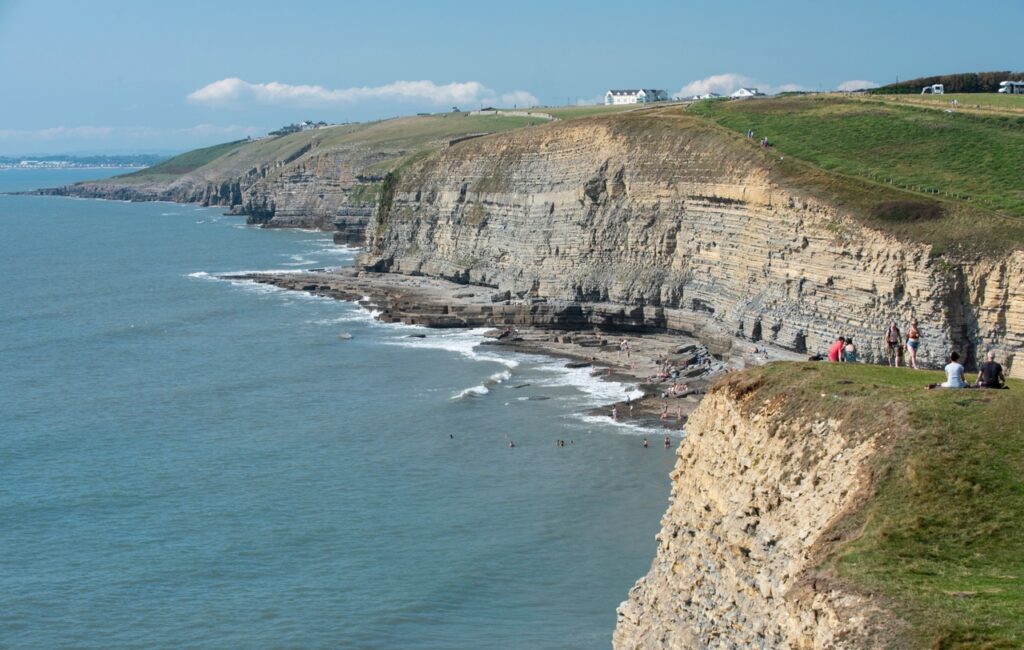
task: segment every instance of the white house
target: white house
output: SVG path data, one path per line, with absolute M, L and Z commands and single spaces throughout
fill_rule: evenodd
M 730 95 L 731 98 L 746 98 L 758 96 L 762 96 L 765 94 L 760 92 L 757 88 L 753 88 L 741 87 Z
M 610 90 L 606 92 L 605 99 L 605 105 L 612 105 L 646 103 L 658 101 L 664 101 L 668 99 L 668 95 L 665 90 L 653 89 L 627 89 L 625 90 Z
M 690 99 L 695 101 L 699 100 L 712 99 L 722 97 L 717 93 L 709 92 L 709 93 L 693 95 Z

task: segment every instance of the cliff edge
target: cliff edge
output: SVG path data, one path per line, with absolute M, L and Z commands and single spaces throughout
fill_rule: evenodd
M 1024 349 L 1024 219 L 989 211 L 976 201 L 940 198 L 832 173 L 782 156 L 688 111 L 670 108 L 562 122 L 461 143 L 396 169 L 385 182 L 379 208 L 369 222 L 365 265 L 377 271 L 422 274 L 491 287 L 517 295 L 580 302 L 603 302 L 643 308 L 648 328 L 772 343 L 800 353 L 823 352 L 838 335 L 853 336 L 865 361 L 885 360 L 881 334 L 892 319 L 903 325 L 916 316 L 927 333 L 920 359 L 933 367 L 942 367 L 950 350 L 957 349 L 970 365 L 989 348 L 1019 377 L 1024 365 L 1013 361 Z
M 1024 467 L 1021 381 L 1004 391 L 924 391 L 933 374 L 845 364 L 779 363 L 726 377 L 714 386 L 690 418 L 673 473 L 670 503 L 657 538 L 657 552 L 649 573 L 639 581 L 619 608 L 615 648 L 784 648 L 1019 647 L 1024 640 L 1024 599 L 1020 587 L 1024 541 L 1016 531 L 1024 520 L 1024 500 L 1019 471 Z

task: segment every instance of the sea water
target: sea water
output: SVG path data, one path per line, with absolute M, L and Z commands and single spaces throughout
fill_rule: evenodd
M 0 647 L 105 647 L 608 648 L 617 606 L 651 562 L 660 515 L 666 508 L 673 454 L 661 446 L 660 432 L 633 429 L 586 415 L 592 407 L 627 395 L 635 387 L 597 380 L 556 360 L 484 347 L 480 331 L 433 330 L 381 324 L 357 305 L 215 277 L 223 272 L 351 265 L 356 251 L 334 245 L 324 233 L 257 229 L 216 209 L 165 203 L 135 203 L 0 195 L 0 630 Z M 54 185 L 111 173 L 97 170 L 0 171 L 0 192 Z

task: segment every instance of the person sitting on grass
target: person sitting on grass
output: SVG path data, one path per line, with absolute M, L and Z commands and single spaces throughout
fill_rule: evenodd
M 959 362 L 959 354 L 955 351 L 950 354 L 950 363 L 946 365 L 944 369 L 948 380 L 940 384 L 937 383 L 929 384 L 928 388 L 931 389 L 939 387 L 946 388 L 969 388 L 968 384 L 964 381 L 964 367 Z
M 976 385 L 979 387 L 997 389 L 1005 387 L 1005 378 L 1002 366 L 993 360 L 995 355 L 993 351 L 988 351 L 986 361 L 979 366 L 979 371 Z
M 857 362 L 857 349 L 853 341 L 852 337 L 846 337 L 846 343 L 844 348 L 842 357 L 844 362 L 853 363 Z
M 841 336 L 829 347 L 828 358 L 829 362 L 839 362 L 842 360 L 842 356 L 845 345 L 845 338 Z

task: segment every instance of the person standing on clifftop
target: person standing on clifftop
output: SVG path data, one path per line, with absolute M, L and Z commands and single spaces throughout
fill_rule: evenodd
M 892 321 L 885 334 L 884 340 L 885 342 L 888 362 L 891 367 L 899 367 L 900 350 L 902 341 L 900 332 L 895 321 Z
M 916 318 L 912 318 L 907 334 L 907 342 L 906 344 L 908 356 L 908 364 L 912 369 L 917 369 L 916 360 L 917 352 L 920 342 L 920 332 L 918 328 L 918 322 Z

